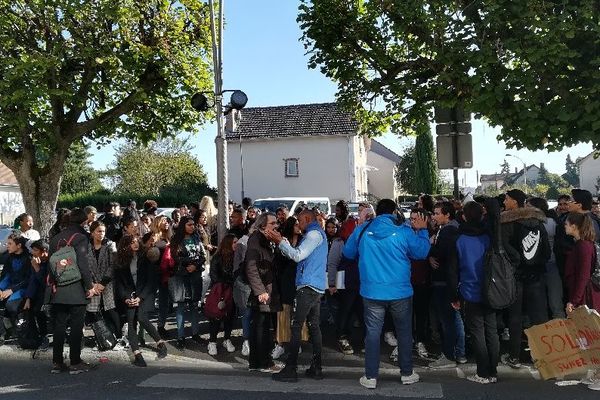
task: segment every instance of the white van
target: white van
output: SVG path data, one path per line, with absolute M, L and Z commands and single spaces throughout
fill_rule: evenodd
M 317 207 L 328 215 L 331 215 L 331 206 L 329 198 L 325 197 L 274 197 L 272 198 L 264 198 L 255 200 L 252 206 L 264 211 L 275 212 L 280 206 L 285 205 L 292 214 L 299 207 L 306 205 L 310 208 Z

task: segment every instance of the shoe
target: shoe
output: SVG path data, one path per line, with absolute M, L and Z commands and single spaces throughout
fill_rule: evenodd
M 206 341 L 199 335 L 201 334 L 195 334 L 191 336 L 192 340 L 201 345 L 205 343 Z
M 448 359 L 443 353 L 437 360 L 430 363 L 429 363 L 428 367 L 432 369 L 438 369 L 451 368 L 456 367 L 456 362 Z
M 588 385 L 588 389 L 596 391 L 600 391 L 600 381 L 592 384 Z
M 420 377 L 417 373 L 413 372 L 411 375 L 407 376 L 401 376 L 401 383 L 404 385 L 408 385 L 416 383 L 420 381 Z
M 426 358 L 430 355 L 429 354 L 423 342 L 417 342 L 416 344 L 417 354 L 422 358 Z
M 72 364 L 69 368 L 69 373 L 72 375 L 76 375 L 81 373 L 88 372 L 91 368 L 92 370 L 92 365 L 88 363 L 81 361 L 80 363 L 73 365 Z
M 396 346 L 393 350 L 389 357 L 392 361 L 396 362 L 398 359 L 398 346 Z
M 227 351 L 227 352 L 231 353 L 235 352 L 235 347 L 232 343 L 230 339 L 226 339 L 222 344 L 222 345 Z
M 305 376 L 316 380 L 322 380 L 323 378 L 322 366 L 321 355 L 316 355 L 312 358 L 310 366 L 305 372 Z
M 178 350 L 183 351 L 185 350 L 185 339 L 181 338 L 183 339 L 178 339 L 175 345 L 175 346 Z
M 55 363 L 54 363 L 52 368 L 51 371 L 52 374 L 57 374 L 70 371 L 68 366 L 66 364 L 62 363 L 59 364 Z
M 376 389 L 377 383 L 377 379 L 375 378 L 367 378 L 366 376 L 362 376 L 359 381 L 362 386 L 368 389 Z
M 256 369 L 260 372 L 265 373 L 275 374 L 280 372 L 284 368 L 282 364 L 278 363 L 274 363 L 271 367 L 266 368 Z
M 474 374 L 476 375 L 468 376 L 466 379 L 472 382 L 478 383 L 481 384 L 488 384 L 492 383 L 490 379 L 491 378 L 485 378 L 478 376 L 480 375 Z
M 160 359 L 162 359 L 166 357 L 167 355 L 167 348 L 165 343 L 163 342 L 164 343 L 159 343 L 157 347 L 158 349 L 158 353 L 157 357 Z
M 38 349 L 40 351 L 47 351 L 49 348 L 49 340 L 47 336 L 44 336 L 40 345 Z
M 249 342 L 248 340 L 244 340 L 242 347 L 242 348 L 241 352 L 242 356 L 249 356 L 250 349 L 249 348 Z
M 214 356 L 218 354 L 218 351 L 216 342 L 209 342 L 208 345 L 208 354 L 212 356 Z
M 278 344 L 277 344 L 273 350 L 271 354 L 273 360 L 279 359 L 284 353 L 285 351 L 284 347 Z
M 456 363 L 459 364 L 466 364 L 468 361 L 466 357 L 464 356 L 459 356 L 461 357 L 456 357 Z
M 516 358 L 511 357 L 507 354 L 505 354 L 501 356 L 501 362 L 506 365 L 514 369 L 518 369 L 521 368 L 521 364 L 519 360 Z
M 168 335 L 168 334 L 165 328 L 164 327 L 160 327 L 156 329 L 158 330 L 158 332 L 162 339 L 166 339 Z
M 272 379 L 276 381 L 283 382 L 297 382 L 297 371 L 295 366 L 291 367 L 293 366 L 286 365 L 281 371 L 272 375 Z
M 497 383 L 498 381 L 498 380 L 497 376 L 492 376 L 488 378 L 490 381 L 490 383 Z
M 147 365 L 141 353 L 138 353 L 134 355 L 135 358 L 132 364 L 138 367 L 147 367 Z
M 392 347 L 396 347 L 398 344 L 397 340 L 393 332 L 389 331 L 391 332 L 386 332 L 384 335 L 384 340 L 388 345 Z
M 346 355 L 350 355 L 354 354 L 354 351 L 352 347 L 347 339 L 342 339 L 338 340 L 338 346 L 341 352 Z
M 404 385 L 408 385 L 413 384 L 419 382 L 420 378 L 420 376 L 416 373 L 413 372 L 410 376 L 401 376 L 401 383 Z
M 500 336 L 500 340 L 505 341 L 509 341 L 510 339 L 510 335 L 509 330 L 508 328 L 504 328 Z

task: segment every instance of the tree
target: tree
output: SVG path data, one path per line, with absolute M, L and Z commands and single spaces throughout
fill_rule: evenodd
M 404 153 L 400 157 L 400 161 L 397 165 L 396 172 L 396 180 L 399 187 L 401 188 L 402 192 L 411 194 L 418 193 L 415 182 L 416 180 L 415 171 L 415 146 L 413 144 L 404 148 Z
M 478 116 L 484 116 L 490 124 L 503 127 L 498 139 L 505 140 L 509 147 L 556 150 L 581 142 L 592 141 L 596 147 L 600 147 L 600 75 L 597 68 L 600 64 L 598 11 L 597 0 L 567 1 L 532 0 L 527 2 L 508 0 L 409 0 L 405 1 L 389 0 L 372 1 L 358 0 L 301 0 L 298 20 L 309 57 L 309 68 L 317 68 L 338 83 L 337 100 L 355 113 L 367 132 L 377 134 L 389 127 L 404 134 L 414 132 L 416 122 L 429 117 L 434 104 L 449 106 L 462 102 Z
M 99 172 L 93 169 L 90 163 L 91 152 L 89 152 L 89 145 L 81 142 L 75 142 L 70 147 L 68 156 L 65 163 L 63 175 L 60 188 L 60 194 L 68 194 L 72 195 L 80 193 L 89 193 L 98 191 L 102 189 Z
M 210 88 L 208 6 L 202 2 L 187 0 L 173 1 L 151 0 L 140 2 L 134 0 L 79 2 L 57 0 L 50 3 L 40 0 L 0 0 L 0 160 L 15 173 L 28 211 L 42 232 L 47 232 L 51 222 L 69 148 L 72 143 L 87 138 L 102 146 L 116 136 L 131 141 L 149 142 L 159 135 L 167 136 L 183 130 L 194 131 L 200 118 L 189 105 L 189 93 Z
M 425 123 L 419 126 L 415 144 L 415 183 L 416 193 L 436 193 L 439 188 L 439 171 L 437 167 L 436 156 L 429 124 Z
M 500 174 L 509 174 L 510 172 L 510 165 L 505 158 L 504 161 L 500 166 L 501 168 Z
M 184 197 L 195 193 L 197 198 L 212 190 L 207 184 L 207 177 L 198 160 L 190 154 L 191 147 L 186 139 L 164 138 L 147 145 L 138 145 L 130 143 L 126 143 L 116 149 L 116 160 L 110 174 L 115 184 L 114 189 L 115 194 L 129 194 L 160 195 L 166 193 L 177 193 Z
M 579 181 L 579 168 L 577 164 L 573 162 L 569 153 L 567 156 L 565 165 L 566 171 L 562 176 L 571 186 L 575 187 L 579 187 L 580 182 Z

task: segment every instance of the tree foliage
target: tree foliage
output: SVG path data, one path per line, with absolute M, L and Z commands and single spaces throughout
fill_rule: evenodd
M 443 184 L 443 177 L 438 169 L 433 144 L 433 140 L 428 125 L 422 128 L 421 133 L 416 139 L 414 144 L 407 146 L 404 150 L 396 169 L 396 181 L 404 193 L 409 193 L 414 194 L 425 193 L 434 194 L 439 192 L 442 188 L 447 189 Z
M 561 177 L 566 180 L 571 186 L 575 187 L 579 187 L 580 182 L 579 175 L 579 168 L 576 163 L 572 161 L 570 154 L 568 154 L 566 160 L 565 164 L 566 172 Z
M 189 106 L 189 94 L 210 87 L 208 7 L 205 3 L 193 0 L 168 1 L 158 0 L 139 1 L 129 0 L 115 1 L 103 0 L 80 2 L 57 0 L 50 3 L 43 0 L 0 0 L 0 158 L 17 176 L 28 212 L 33 214 L 37 224 L 49 220 L 53 212 L 66 157 L 71 144 L 85 137 L 102 144 L 115 137 L 145 142 L 183 130 L 193 130 L 200 117 Z
M 504 159 L 503 163 L 500 165 L 501 169 L 500 173 L 503 174 L 509 174 L 510 172 L 510 164 L 506 161 L 508 160 Z
M 100 179 L 100 173 L 94 169 L 91 165 L 90 159 L 91 155 L 88 144 L 80 142 L 74 142 L 69 149 L 69 154 L 66 160 L 63 176 L 61 183 L 60 194 L 66 194 L 73 195 L 81 193 L 92 193 L 102 189 L 102 185 Z
M 600 26 L 597 0 L 566 1 L 460 0 L 382 0 L 376 1 L 354 0 L 302 0 L 298 20 L 302 30 L 305 47 L 310 55 L 309 68 L 317 68 L 338 83 L 337 99 L 355 112 L 369 134 L 378 134 L 390 126 L 395 132 L 406 134 L 414 131 L 419 122 L 429 117 L 434 103 L 450 106 L 459 101 L 493 125 L 502 127 L 499 139 L 506 141 L 509 147 L 556 150 L 581 142 L 592 141 L 597 149 L 600 144 Z

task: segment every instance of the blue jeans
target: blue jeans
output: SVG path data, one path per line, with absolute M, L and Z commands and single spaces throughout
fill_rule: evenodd
M 463 321 L 459 311 L 455 310 L 451 305 L 447 293 L 447 286 L 432 286 L 434 306 L 441 324 L 442 330 L 442 347 L 444 355 L 450 360 L 454 360 L 458 357 L 465 357 L 465 334 Z
M 192 302 L 190 303 L 177 303 L 176 313 L 177 329 L 178 339 L 182 339 L 185 338 L 185 327 L 184 316 L 187 304 L 189 304 L 190 312 L 190 319 L 192 331 L 192 335 L 199 334 L 199 319 L 198 306 L 197 302 Z
M 385 316 L 386 310 L 391 314 L 394 323 L 398 345 L 398 365 L 403 376 L 409 376 L 413 373 L 412 352 L 412 297 L 395 300 L 375 300 L 363 298 L 364 310 L 364 316 L 366 332 L 365 343 L 365 374 L 367 378 L 377 378 L 379 372 L 380 350 L 380 338 Z
M 242 335 L 244 340 L 248 340 L 250 336 L 250 326 L 252 314 L 252 309 L 248 307 L 249 308 L 246 308 L 242 315 Z

